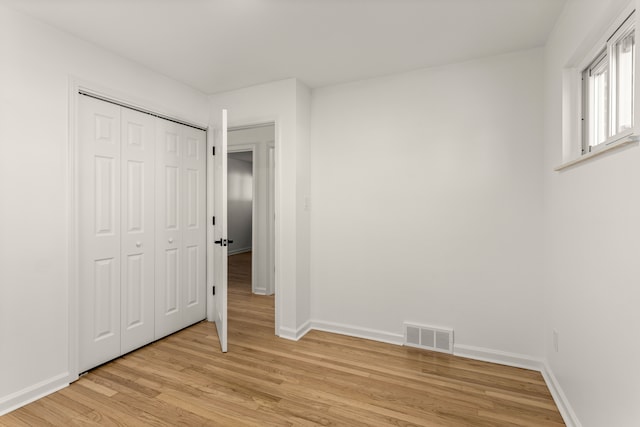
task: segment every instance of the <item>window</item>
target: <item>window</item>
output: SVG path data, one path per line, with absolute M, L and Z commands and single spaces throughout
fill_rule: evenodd
M 602 49 L 582 72 L 582 153 L 586 154 L 633 134 L 634 118 L 634 82 L 635 42 L 634 13 L 631 13 L 623 23 L 608 39 Z

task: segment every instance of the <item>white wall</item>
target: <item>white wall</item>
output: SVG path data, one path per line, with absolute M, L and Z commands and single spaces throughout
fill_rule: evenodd
M 227 195 L 228 205 L 228 237 L 234 242 L 229 245 L 228 253 L 232 254 L 251 251 L 252 247 L 252 230 L 253 188 L 253 162 L 235 158 L 233 152 L 228 155 L 228 177 L 227 181 L 228 187 Z
M 92 45 L 40 23 L 0 5 L 0 141 L 0 317 L 0 413 L 37 395 L 64 384 L 76 372 L 69 372 L 69 286 L 70 278 L 68 250 L 69 222 L 69 78 L 73 76 L 112 89 L 161 112 L 202 124 L 207 124 L 209 109 L 207 98 L 198 92 Z
M 252 124 L 275 122 L 275 157 L 276 181 L 275 185 L 276 235 L 276 320 L 279 336 L 294 339 L 299 336 L 303 327 L 309 319 L 309 275 L 299 268 L 309 256 L 308 232 L 304 229 L 309 213 L 304 210 L 304 199 L 299 196 L 305 191 L 296 183 L 300 180 L 304 180 L 309 171 L 304 166 L 304 157 L 301 153 L 308 152 L 308 116 L 308 106 L 299 104 L 308 101 L 308 89 L 294 78 L 210 96 L 212 113 L 211 122 L 219 127 L 220 119 L 216 113 L 222 109 L 228 109 L 229 126 L 234 127 Z M 306 303 L 307 310 L 297 310 L 296 305 Z
M 619 0 L 569 0 L 545 51 L 534 50 L 310 91 L 295 78 L 208 97 L 194 90 L 0 5 L 0 237 L 0 412 L 69 381 L 69 335 L 69 77 L 78 77 L 169 115 L 206 125 L 210 111 L 228 107 L 231 126 L 276 121 L 277 252 L 280 336 L 297 338 L 312 317 L 316 325 L 393 340 L 399 339 L 403 320 L 455 328 L 457 351 L 501 352 L 546 359 L 577 420 L 586 426 L 638 424 L 640 388 L 639 291 L 640 213 L 640 150 L 637 145 L 556 174 L 552 169 L 562 161 L 562 70 L 626 4 Z M 553 350 L 551 330 L 559 331 L 559 353 Z
M 399 342 L 404 321 L 455 328 L 456 352 L 468 351 L 470 346 L 536 358 L 542 355 L 541 307 L 542 189 L 542 50 L 534 50 L 314 90 L 312 98 L 311 147 L 311 240 L 312 320 L 321 327 Z
M 311 259 L 310 217 L 311 203 L 310 158 L 310 143 L 311 91 L 300 82 L 296 80 L 296 140 L 297 144 L 296 157 L 296 197 L 298 201 L 296 208 L 297 212 L 296 225 L 296 252 L 297 256 L 296 281 L 299 285 L 296 297 L 296 331 L 303 331 L 307 328 L 311 313 L 310 267 Z
M 640 340 L 640 263 L 637 258 L 640 253 L 640 148 L 636 145 L 603 156 L 561 172 L 552 171 L 563 161 L 562 150 L 562 70 L 577 57 L 583 56 L 627 2 L 614 0 L 571 0 L 567 4 L 546 49 L 544 192 L 545 196 L 545 277 L 544 322 L 546 358 L 578 421 L 584 426 L 637 426 L 640 422 Z M 552 337 L 554 328 L 559 334 L 559 351 L 555 353 Z

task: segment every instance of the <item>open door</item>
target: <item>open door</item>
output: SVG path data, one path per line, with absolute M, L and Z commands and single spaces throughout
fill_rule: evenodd
M 215 322 L 220 342 L 222 352 L 227 352 L 227 293 L 228 247 L 229 241 L 227 237 L 227 110 L 221 110 L 222 118 L 220 129 L 216 133 L 214 163 L 214 188 L 215 192 L 214 199 L 215 203 L 214 250 L 214 286 Z

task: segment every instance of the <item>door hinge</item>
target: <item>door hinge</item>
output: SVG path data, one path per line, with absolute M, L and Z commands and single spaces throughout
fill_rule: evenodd
M 212 289 L 212 293 L 215 297 L 215 286 L 213 286 Z
M 212 219 L 212 225 L 215 226 L 215 216 L 213 216 Z
M 215 146 L 213 146 L 212 149 L 212 155 L 215 156 Z

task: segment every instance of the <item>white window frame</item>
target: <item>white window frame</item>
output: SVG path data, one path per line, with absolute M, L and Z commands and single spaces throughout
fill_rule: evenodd
M 640 71 L 640 55 L 634 52 L 633 89 L 633 102 L 632 109 L 633 127 L 606 139 L 602 143 L 583 150 L 585 138 L 584 134 L 585 126 L 582 120 L 585 100 L 583 100 L 584 84 L 582 79 L 584 70 L 593 65 L 595 60 L 605 51 L 609 54 L 609 45 L 615 46 L 616 41 L 628 34 L 626 30 L 632 27 L 640 33 L 640 0 L 630 0 L 617 16 L 604 17 L 585 38 L 585 42 L 571 56 L 562 73 L 562 146 L 561 151 L 562 163 L 553 170 L 561 171 L 587 161 L 610 151 L 640 141 L 640 85 L 635 83 L 640 81 L 637 76 Z
M 636 105 L 638 97 L 635 82 L 635 75 L 638 71 L 637 62 L 637 56 L 634 50 L 633 90 L 634 94 L 632 104 L 632 116 L 633 124 L 631 128 L 620 132 L 615 132 L 617 124 L 616 119 L 618 108 L 616 83 L 617 85 L 616 66 L 614 48 L 617 43 L 636 30 L 637 14 L 634 7 L 624 11 L 606 33 L 604 38 L 599 41 L 586 57 L 582 64 L 577 69 L 580 75 L 581 84 L 579 92 L 580 100 L 580 118 L 582 125 L 580 129 L 581 152 L 583 156 L 592 154 L 623 142 L 634 141 L 637 134 L 638 122 Z M 589 128 L 591 124 L 588 107 L 590 101 L 588 97 L 590 82 L 588 78 L 588 72 L 600 63 L 602 55 L 607 63 L 608 80 L 607 131 L 607 136 L 605 140 L 595 145 L 589 145 Z
M 608 55 L 608 49 L 605 47 L 581 73 L 582 85 L 581 119 L 582 125 L 582 131 L 581 135 L 582 141 L 582 155 L 592 150 L 591 149 L 599 146 L 607 141 L 610 128 L 611 117 L 610 113 L 611 103 L 610 84 L 611 80 L 610 71 L 610 59 Z M 592 99 L 597 92 L 594 88 L 594 82 L 591 78 L 592 72 L 596 72 L 604 69 L 606 73 L 606 82 L 607 84 L 605 108 L 606 106 L 606 128 L 605 132 L 607 136 L 604 141 L 597 144 L 591 145 L 591 136 L 592 125 L 594 121 L 594 110 L 590 108 Z M 597 105 L 602 107 L 603 105 Z

